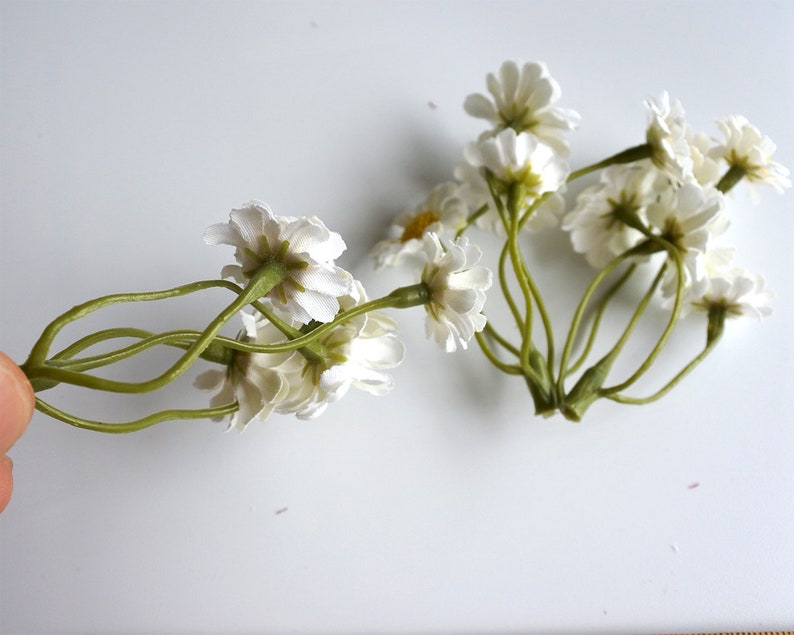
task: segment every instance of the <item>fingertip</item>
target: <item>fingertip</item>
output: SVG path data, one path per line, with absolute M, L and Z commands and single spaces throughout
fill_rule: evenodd
M 5 454 L 16 441 L 21 436 L 32 416 L 35 404 L 34 392 L 30 383 L 20 367 L 4 353 L 0 352 L 0 452 Z

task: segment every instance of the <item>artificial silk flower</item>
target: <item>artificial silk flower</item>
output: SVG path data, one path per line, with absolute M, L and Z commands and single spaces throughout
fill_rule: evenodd
M 425 306 L 427 312 L 426 333 L 448 352 L 455 352 L 460 345 L 465 350 L 471 337 L 485 327 L 486 318 L 482 313 L 487 291 L 492 285 L 492 275 L 489 269 L 478 264 L 482 255 L 480 249 L 464 236 L 452 241 L 443 241 L 435 234 L 425 234 L 423 244 L 427 261 L 420 278 L 429 290 L 430 300 Z
M 690 152 L 690 157 L 692 160 L 692 175 L 695 181 L 703 186 L 715 186 L 718 182 L 721 176 L 721 171 L 718 163 L 712 155 L 712 142 L 708 135 L 702 132 L 698 132 L 687 125 L 687 130 L 686 137 Z
M 696 295 L 702 292 L 706 283 L 706 270 L 705 255 L 709 250 L 711 241 L 727 229 L 728 221 L 723 213 L 724 196 L 714 188 L 704 188 L 693 182 L 661 194 L 658 201 L 647 206 L 646 215 L 651 227 L 655 229 L 657 234 L 673 245 L 678 251 L 682 258 L 684 266 L 684 292 Z M 676 295 L 678 284 L 677 268 L 671 262 L 666 272 L 662 285 L 662 292 L 667 298 Z
M 478 225 L 484 228 L 495 229 L 501 233 L 505 231 L 492 197 L 486 178 L 486 171 L 493 176 L 497 190 L 503 195 L 513 183 L 523 185 L 526 198 L 525 204 L 529 204 L 544 194 L 557 192 L 563 187 L 570 172 L 568 164 L 549 146 L 528 133 L 517 133 L 512 129 L 505 129 L 494 137 L 485 138 L 468 146 L 464 152 L 465 162 L 456 168 L 455 177 L 462 182 L 459 194 L 467 199 L 473 208 L 488 204 L 488 211 L 477 219 Z M 535 229 L 556 224 L 557 216 L 540 213 L 546 221 L 538 223 L 527 223 L 526 228 Z
M 748 190 L 753 201 L 757 203 L 759 199 L 756 185 L 768 185 L 780 193 L 791 186 L 788 169 L 771 159 L 776 149 L 776 145 L 769 137 L 764 135 L 743 116 L 730 116 L 716 122 L 725 138 L 724 142 L 714 147 L 711 152 L 712 157 L 725 160 L 730 167 L 740 169 L 748 185 Z
M 274 409 L 284 414 L 293 413 L 300 419 L 312 419 L 320 415 L 329 405 L 342 397 L 353 387 L 378 396 L 386 394 L 393 386 L 392 378 L 382 371 L 394 368 L 400 364 L 404 356 L 404 347 L 397 337 L 396 322 L 385 314 L 375 311 L 356 316 L 336 326 L 328 333 L 318 338 L 318 342 L 330 354 L 327 359 L 320 361 L 304 358 L 300 352 L 293 353 L 301 358 L 300 381 L 294 383 L 291 393 Z M 368 301 L 362 284 L 355 280 L 351 293 L 340 299 L 341 311 L 348 310 Z
M 224 370 L 209 370 L 198 376 L 195 382 L 196 387 L 207 390 L 219 391 L 210 400 L 211 408 L 236 401 L 239 408 L 231 417 L 229 429 L 236 428 L 243 431 L 253 419 L 264 420 L 279 404 L 290 396 L 295 384 L 302 381 L 301 374 L 303 367 L 302 357 L 292 352 L 269 354 L 235 352 L 231 365 Z M 241 313 L 244 330 L 237 338 L 243 341 L 263 345 L 280 343 L 284 340 L 283 334 L 268 322 L 246 313 Z
M 327 358 L 320 360 L 305 356 L 300 350 L 269 354 L 237 352 L 230 367 L 225 371 L 208 371 L 197 378 L 196 385 L 201 388 L 220 391 L 210 400 L 213 406 L 237 401 L 239 409 L 232 417 L 229 427 L 243 430 L 254 419 L 264 420 L 271 413 L 294 414 L 301 419 L 312 419 L 321 414 L 327 406 L 344 396 L 351 386 L 375 395 L 385 395 L 393 386 L 392 378 L 382 371 L 396 367 L 404 358 L 404 346 L 397 338 L 395 321 L 379 312 L 369 312 L 342 323 L 317 340 L 328 354 Z M 257 344 L 273 344 L 285 341 L 283 334 L 269 321 L 242 313 L 245 330 L 240 339 Z M 367 300 L 360 282 L 355 281 L 350 294 L 339 299 L 343 310 L 352 308 Z M 301 324 L 293 320 L 290 325 L 299 329 Z
M 464 110 L 472 116 L 486 120 L 493 125 L 495 133 L 510 127 L 517 132 L 529 132 L 562 154 L 568 154 L 568 145 L 563 134 L 578 127 L 580 115 L 573 110 L 560 108 L 552 105 L 559 99 L 561 92 L 559 85 L 550 75 L 545 63 L 537 62 L 523 64 L 513 61 L 505 61 L 497 74 L 487 74 L 487 87 L 493 99 L 481 94 L 471 94 L 464 101 Z
M 243 285 L 260 267 L 269 262 L 278 261 L 285 267 L 287 278 L 275 287 L 267 296 L 272 305 L 301 323 L 312 321 L 327 322 L 333 320 L 339 308 L 338 297 L 352 292 L 352 275 L 332 262 L 347 248 L 340 235 L 331 231 L 316 217 L 300 218 L 277 216 L 263 203 L 253 201 L 240 209 L 232 210 L 229 222 L 212 225 L 205 231 L 204 240 L 209 244 L 226 244 L 234 246 L 237 265 L 227 265 L 222 269 L 221 277 L 231 277 Z
M 671 103 L 668 92 L 664 91 L 660 96 L 659 100 L 649 99 L 645 101 L 648 112 L 648 124 L 646 132 L 646 140 L 652 149 L 652 160 L 656 166 L 668 173 L 680 183 L 691 179 L 693 163 L 687 138 L 687 128 L 684 117 L 685 113 L 681 103 L 677 100 Z
M 435 187 L 424 201 L 413 210 L 404 210 L 394 220 L 389 231 L 391 237 L 377 243 L 370 252 L 376 263 L 376 267 L 389 266 L 396 266 L 404 260 L 409 260 L 423 253 L 422 248 L 422 239 L 425 234 L 431 232 L 442 235 L 459 230 L 466 225 L 468 214 L 468 205 L 458 194 L 458 185 L 453 182 L 447 182 Z
M 766 289 L 763 277 L 739 268 L 733 268 L 708 277 L 706 288 L 699 300 L 692 302 L 696 307 L 703 310 L 710 311 L 715 308 L 724 310 L 726 317 L 732 318 L 743 317 L 750 317 L 758 320 L 772 313 L 771 301 L 773 297 L 772 292 Z
M 656 198 L 653 189 L 656 170 L 645 165 L 613 165 L 602 172 L 599 184 L 588 187 L 579 194 L 574 209 L 563 217 L 562 228 L 570 233 L 571 242 L 575 251 L 584 255 L 590 265 L 597 268 L 605 267 L 612 259 L 640 242 L 645 236 L 638 228 L 645 225 L 645 208 Z

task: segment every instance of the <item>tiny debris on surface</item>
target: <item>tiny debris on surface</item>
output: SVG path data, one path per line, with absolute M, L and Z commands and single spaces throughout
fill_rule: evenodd
M 433 100 L 427 102 L 428 107 L 432 110 L 436 110 L 438 107 L 438 106 Z
M 275 515 L 279 515 L 287 511 L 288 509 L 286 506 L 275 511 Z
M 679 549 L 677 544 L 675 543 L 671 543 L 670 546 L 671 550 L 675 553 L 677 554 L 679 553 Z
M 688 489 L 690 489 L 690 490 L 698 488 L 700 485 L 700 483 L 696 481 L 688 485 Z

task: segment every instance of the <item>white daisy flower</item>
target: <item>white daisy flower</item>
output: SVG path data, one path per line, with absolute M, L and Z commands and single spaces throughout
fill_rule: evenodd
M 647 206 L 646 215 L 650 225 L 658 230 L 658 234 L 678 249 L 684 263 L 684 291 L 697 296 L 706 286 L 706 268 L 705 255 L 709 250 L 711 240 L 727 230 L 728 222 L 723 213 L 724 199 L 721 193 L 712 188 L 705 189 L 693 182 L 686 184 L 675 190 L 670 190 L 657 201 Z M 670 264 L 662 284 L 662 292 L 667 298 L 676 295 L 678 285 L 677 269 Z
M 578 195 L 575 208 L 563 217 L 562 228 L 569 232 L 574 250 L 584 255 L 590 265 L 597 268 L 602 268 L 615 257 L 639 243 L 646 236 L 636 227 L 645 225 L 645 208 L 654 198 L 653 185 L 656 170 L 642 165 L 614 165 L 601 172 L 601 183 L 587 188 Z
M 708 277 L 706 289 L 699 300 L 693 303 L 696 307 L 710 312 L 715 309 L 724 311 L 725 316 L 730 318 L 749 317 L 759 320 L 763 317 L 772 314 L 771 302 L 774 294 L 765 288 L 765 280 L 760 276 L 739 268 L 733 268 Z
M 376 259 L 376 267 L 395 266 L 404 260 L 409 260 L 422 253 L 422 238 L 424 234 L 431 232 L 442 235 L 448 232 L 455 232 L 466 225 L 468 214 L 468 206 L 464 199 L 457 196 L 458 185 L 453 182 L 441 184 L 433 189 L 427 198 L 413 210 L 405 210 L 395 218 L 390 228 L 390 238 L 376 243 L 369 255 Z
M 322 413 L 330 403 L 337 401 L 353 387 L 377 396 L 385 395 L 393 386 L 392 378 L 381 371 L 399 366 L 404 356 L 405 348 L 397 337 L 397 328 L 394 320 L 381 312 L 370 312 L 354 318 L 337 326 L 329 333 L 320 337 L 318 341 L 334 358 L 321 362 L 305 361 L 303 371 L 304 385 L 302 390 L 297 390 L 293 398 L 286 400 L 276 408 L 277 412 L 287 413 L 294 412 L 299 419 L 312 419 Z M 352 293 L 341 299 L 341 310 L 348 310 L 367 301 L 367 297 L 362 285 L 356 280 Z
M 236 352 L 228 369 L 207 371 L 196 378 L 195 385 L 200 389 L 220 391 L 210 399 L 210 406 L 215 407 L 234 402 L 238 403 L 239 408 L 231 417 L 229 428 L 237 428 L 242 431 L 254 419 L 264 420 L 278 404 L 289 397 L 296 383 L 301 382 L 301 373 L 304 365 L 302 356 L 293 352 L 270 354 L 252 354 Z M 258 320 L 248 313 L 241 313 L 244 329 L 238 340 L 264 345 L 283 342 L 285 336 L 268 321 Z
M 646 132 L 646 141 L 653 149 L 652 160 L 656 166 L 667 172 L 679 182 L 683 182 L 691 179 L 693 164 L 687 139 L 687 129 L 684 117 L 685 113 L 681 103 L 677 100 L 671 103 L 668 92 L 663 91 L 658 101 L 651 99 L 646 100 L 645 104 L 648 109 L 648 126 Z
M 243 429 L 254 419 L 264 420 L 271 413 L 294 414 L 301 419 L 312 419 L 321 414 L 329 404 L 338 400 L 354 387 L 374 395 L 385 395 L 393 386 L 392 378 L 382 371 L 396 367 L 404 357 L 404 346 L 397 338 L 395 321 L 382 313 L 370 312 L 343 323 L 317 339 L 329 356 L 323 360 L 311 359 L 298 350 L 275 354 L 237 353 L 228 372 L 210 370 L 197 378 L 198 387 L 220 390 L 211 400 L 212 405 L 221 405 L 236 400 L 240 409 L 233 415 L 230 426 Z M 260 344 L 283 342 L 284 336 L 267 320 L 243 314 L 246 330 L 242 339 Z M 339 300 L 344 310 L 365 302 L 367 298 L 360 283 L 355 281 L 352 292 Z M 301 324 L 293 320 L 292 325 L 298 329 Z
M 715 186 L 719 180 L 721 175 L 720 167 L 718 163 L 711 154 L 712 148 L 712 142 L 708 135 L 702 132 L 697 132 L 687 125 L 687 132 L 686 136 L 692 162 L 692 174 L 695 180 L 702 186 Z
M 332 262 L 347 248 L 340 235 L 330 231 L 317 217 L 301 218 L 277 216 L 263 203 L 253 201 L 244 207 L 231 212 L 229 222 L 210 226 L 203 235 L 207 244 L 226 244 L 234 246 L 238 265 L 226 265 L 221 272 L 222 278 L 231 277 L 243 285 L 264 264 L 275 261 L 282 263 L 287 278 L 267 295 L 274 306 L 304 324 L 312 320 L 323 322 L 332 321 L 339 308 L 338 297 L 351 292 L 353 280 L 350 274 Z
M 458 238 L 454 241 L 442 241 L 433 233 L 424 235 L 423 243 L 428 262 L 422 271 L 421 280 L 429 290 L 430 300 L 425 306 L 427 312 L 426 329 L 428 337 L 432 337 L 448 352 L 455 352 L 459 344 L 464 350 L 473 335 L 485 328 L 486 318 L 482 313 L 487 291 L 492 283 L 492 273 L 486 267 L 477 265 L 481 257 L 481 251 L 464 236 Z
M 520 65 L 514 61 L 505 61 L 497 74 L 487 74 L 487 87 L 493 99 L 481 94 L 468 95 L 464 103 L 464 110 L 472 116 L 486 120 L 494 126 L 496 133 L 509 127 L 518 132 L 529 132 L 561 154 L 568 154 L 568 145 L 562 134 L 578 127 L 580 116 L 575 111 L 552 106 L 560 98 L 561 88 L 550 75 L 545 65 L 537 62 Z
M 564 186 L 570 171 L 568 164 L 549 146 L 528 133 L 517 134 L 513 129 L 505 129 L 497 135 L 469 145 L 464 152 L 465 163 L 458 166 L 455 171 L 456 178 L 461 181 L 460 195 L 470 202 L 471 207 L 478 208 L 484 204 L 489 206 L 488 211 L 477 219 L 478 226 L 503 233 L 504 229 L 485 177 L 485 169 L 493 174 L 498 192 L 504 195 L 512 184 L 519 183 L 524 186 L 528 204 L 545 193 L 556 192 Z M 540 208 L 532 215 L 537 215 L 540 220 L 531 219 L 526 226 L 529 230 L 556 225 L 558 220 L 556 215 L 541 212 Z
M 780 193 L 791 186 L 788 169 L 770 159 L 776 150 L 776 146 L 769 137 L 765 136 L 743 116 L 731 116 L 716 122 L 725 137 L 725 141 L 712 149 L 711 156 L 726 161 L 731 168 L 737 168 L 742 176 L 747 180 L 748 190 L 753 200 L 757 202 L 759 198 L 756 185 L 768 185 Z

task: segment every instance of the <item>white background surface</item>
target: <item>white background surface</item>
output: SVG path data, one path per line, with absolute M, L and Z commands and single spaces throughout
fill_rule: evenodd
M 424 340 L 422 309 L 397 315 L 408 353 L 388 398 L 352 393 L 313 422 L 277 416 L 238 435 L 213 422 L 171 422 L 134 435 L 115 437 L 85 432 L 38 415 L 14 450 L 16 495 L 0 522 L 0 629 L 3 633 L 88 632 L 368 632 L 769 630 L 794 625 L 794 526 L 791 416 L 794 198 L 767 191 L 757 209 L 740 192 L 732 202 L 732 235 L 741 264 L 763 273 L 777 293 L 775 316 L 761 324 L 733 324 L 714 356 L 668 398 L 642 409 L 598 402 L 582 424 L 536 419 L 522 383 L 494 373 L 476 349 L 449 357 Z M 644 99 L 666 89 L 683 102 L 692 125 L 716 135 L 713 118 L 741 112 L 778 143 L 778 161 L 794 167 L 792 2 L 372 3 L 2 2 L 2 189 L 0 346 L 20 363 L 47 322 L 77 302 L 111 292 L 156 289 L 216 276 L 232 250 L 202 244 L 203 229 L 252 197 L 267 201 L 282 215 L 320 215 L 350 246 L 340 262 L 363 280 L 373 297 L 406 282 L 397 272 L 376 273 L 365 255 L 394 214 L 419 202 L 435 183 L 449 178 L 464 146 L 483 129 L 460 105 L 504 59 L 545 60 L 564 90 L 561 105 L 579 110 L 584 122 L 571 139 L 574 168 L 644 140 Z M 213 296 L 146 311 L 106 313 L 90 325 L 99 328 L 149 318 L 159 328 L 196 327 L 227 297 Z M 537 247 L 546 289 L 580 288 L 589 274 L 554 231 Z M 62 390 L 49 399 L 88 415 L 130 418 L 142 405 Z M 144 407 L 207 402 L 186 381 L 169 397 L 147 397 Z M 686 360 L 703 338 L 700 322 L 660 372 L 672 372 Z M 572 298 L 553 301 L 561 327 L 568 323 Z

